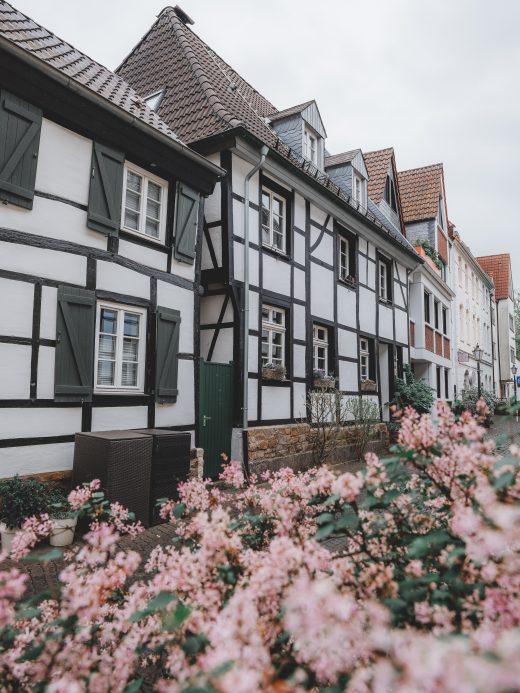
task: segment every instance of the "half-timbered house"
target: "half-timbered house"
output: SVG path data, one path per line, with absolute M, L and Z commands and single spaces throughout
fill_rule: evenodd
M 168 7 L 117 70 L 182 138 L 228 172 L 205 203 L 204 234 L 201 252 L 200 362 L 199 444 L 206 449 L 207 473 L 216 474 L 219 451 L 228 452 L 232 427 L 237 435 L 249 429 L 249 449 L 257 460 L 275 458 L 283 445 L 293 439 L 292 452 L 300 450 L 299 423 L 306 415 L 306 399 L 317 378 L 330 377 L 347 397 L 362 394 L 377 401 L 386 419 L 395 376 L 408 359 L 408 273 L 423 262 L 408 241 L 397 215 L 394 224 L 369 197 L 367 170 L 360 150 L 332 156 L 326 151 L 326 131 L 317 105 L 314 100 L 280 111 L 251 86 L 191 30 L 192 20 L 179 8 Z
M 195 316 L 199 283 L 194 262 L 201 210 L 199 199 L 212 191 L 221 169 L 184 145 L 177 136 L 119 75 L 112 73 L 4 2 L 0 2 L 0 477 L 70 470 L 75 432 L 157 426 L 194 431 L 195 421 Z

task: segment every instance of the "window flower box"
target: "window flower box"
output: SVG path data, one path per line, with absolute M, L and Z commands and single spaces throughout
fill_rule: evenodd
M 355 287 L 356 285 L 356 278 L 352 275 L 348 275 L 346 276 L 341 276 L 341 279 L 343 283 L 350 287 Z
M 335 387 L 335 377 L 331 374 L 327 375 L 323 370 L 317 369 L 313 371 L 313 386 L 317 388 L 326 389 Z
M 284 366 L 275 364 L 267 364 L 262 367 L 262 378 L 265 380 L 284 381 L 286 374 L 286 370 Z
M 367 379 L 361 382 L 361 391 L 366 392 L 376 392 L 377 390 L 377 385 L 375 381 L 368 379 Z

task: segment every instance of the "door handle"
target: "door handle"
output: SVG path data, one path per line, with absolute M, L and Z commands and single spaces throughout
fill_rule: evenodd
M 205 415 L 202 416 L 203 422 L 202 424 L 204 428 L 205 427 L 208 420 L 211 420 L 212 417 Z

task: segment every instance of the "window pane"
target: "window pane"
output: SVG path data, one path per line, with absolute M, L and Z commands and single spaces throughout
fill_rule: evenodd
M 102 308 L 100 315 L 100 332 L 112 334 L 115 334 L 117 329 L 117 312 L 110 309 Z
M 283 202 L 277 198 L 273 198 L 273 214 L 279 216 L 283 216 Z
M 151 219 L 147 217 L 146 221 L 145 232 L 146 234 L 151 236 L 155 238 L 159 238 L 159 223 L 156 219 Z
M 131 171 L 127 171 L 127 190 L 130 190 L 140 194 L 142 189 L 142 177 L 135 173 Z
M 130 212 L 125 209 L 124 226 L 130 229 L 138 230 L 139 226 L 139 214 L 135 212 Z
M 100 359 L 115 359 L 116 342 L 116 338 L 114 336 L 104 335 L 99 335 L 99 343 L 98 354 Z
M 283 323 L 283 315 L 281 312 L 273 310 L 272 313 L 272 323 L 282 325 Z
M 122 365 L 122 374 L 121 383 L 123 387 L 137 386 L 137 363 L 125 363 L 125 361 Z
M 268 322 L 269 316 L 269 311 L 267 307 L 263 306 L 262 307 L 262 319 L 264 322 Z
M 123 343 L 123 353 L 122 357 L 124 361 L 129 361 L 136 362 L 138 359 L 138 348 L 139 342 L 137 339 L 129 338 L 124 338 Z
M 139 337 L 139 328 L 140 316 L 135 314 L 129 313 L 124 313 L 124 335 L 128 336 Z
M 147 216 L 152 219 L 159 220 L 160 216 L 160 205 L 158 202 L 152 201 L 149 198 L 147 201 Z
M 97 367 L 97 385 L 102 386 L 114 385 L 114 381 L 115 363 L 112 361 L 107 361 L 99 360 Z
M 147 196 L 149 201 L 152 200 L 159 204 L 161 197 L 161 187 L 155 183 L 148 181 Z

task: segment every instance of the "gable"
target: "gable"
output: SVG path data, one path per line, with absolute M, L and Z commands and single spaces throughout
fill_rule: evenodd
M 312 101 L 310 105 L 302 111 L 302 117 L 306 123 L 318 133 L 321 137 L 326 138 L 326 133 L 318 108 L 316 102 Z

